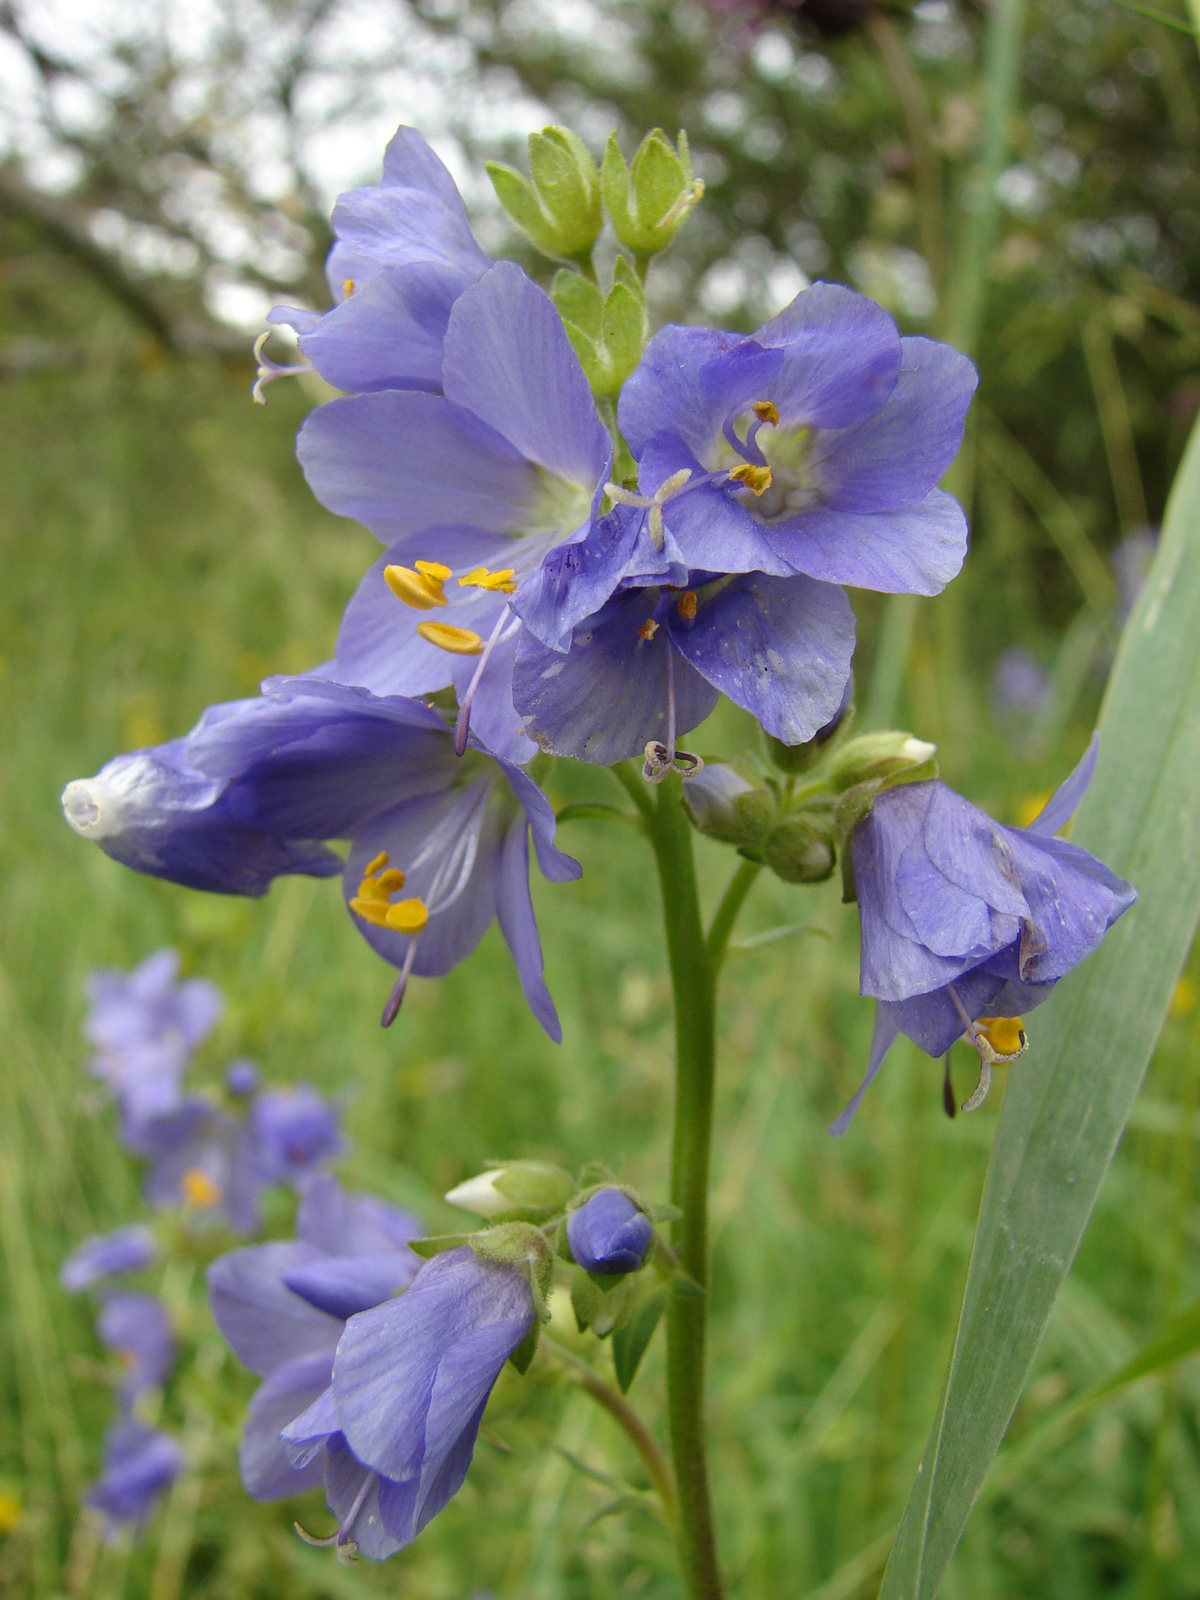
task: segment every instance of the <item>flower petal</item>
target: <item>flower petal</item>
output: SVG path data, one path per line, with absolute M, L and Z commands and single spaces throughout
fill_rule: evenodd
M 246 1247 L 219 1257 L 207 1269 L 210 1305 L 220 1331 L 244 1365 L 261 1376 L 297 1359 L 333 1351 L 341 1331 L 342 1322 L 315 1308 L 286 1288 L 282 1275 L 317 1258 L 318 1252 L 310 1245 L 297 1240 Z
M 321 1485 L 325 1467 L 320 1452 L 302 1468 L 293 1467 L 278 1435 L 329 1388 L 332 1373 L 333 1348 L 326 1352 L 294 1359 L 275 1368 L 257 1390 L 250 1403 L 237 1457 L 244 1487 L 255 1500 L 266 1501 L 287 1497 Z
M 300 330 L 300 348 L 327 383 L 351 393 L 383 389 L 423 389 L 434 393 L 440 389 L 443 342 L 453 303 L 475 278 L 443 264 L 425 261 L 381 270 L 310 328 Z
M 766 396 L 776 403 L 784 421 L 824 428 L 838 428 L 857 423 L 879 411 L 894 390 L 901 367 L 901 339 L 892 317 L 873 301 L 838 284 L 818 282 L 802 292 L 773 319 L 758 329 L 753 338 L 762 345 L 782 348 L 785 360 Z
M 967 549 L 967 522 L 958 501 L 936 488 L 914 504 L 889 512 L 864 512 L 818 507 L 762 530 L 773 552 L 794 570 L 822 580 L 888 593 L 938 594 L 961 568 Z
M 562 1043 L 562 1029 L 554 1004 L 544 980 L 544 962 L 529 888 L 528 822 L 522 810 L 511 822 L 505 837 L 501 856 L 498 889 L 497 913 L 501 929 L 517 967 L 525 997 L 538 1020 L 555 1043 Z
M 300 1263 L 284 1272 L 283 1281 L 287 1289 L 329 1316 L 345 1320 L 390 1298 L 411 1281 L 419 1264 L 418 1258 L 409 1251 L 389 1251 L 324 1257 Z
M 834 1137 L 840 1137 L 845 1134 L 897 1035 L 898 1029 L 887 1007 L 882 1003 L 877 1003 L 868 1067 L 861 1084 L 845 1108 L 829 1126 L 828 1131 Z
M 1073 771 L 1054 793 L 1026 831 L 1033 834 L 1053 836 L 1063 828 L 1074 814 L 1091 782 L 1099 752 L 1099 735 L 1094 732 L 1087 750 Z

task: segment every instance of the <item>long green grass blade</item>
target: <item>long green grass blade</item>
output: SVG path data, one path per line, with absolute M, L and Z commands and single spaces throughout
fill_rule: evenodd
M 1135 883 L 1141 897 L 1092 958 L 1067 980 L 1033 1023 L 1033 1047 L 1024 1065 L 1012 1072 L 996 1135 L 946 1387 L 887 1568 L 881 1600 L 923 1600 L 934 1595 L 1007 1426 L 1139 1087 L 1200 913 L 1200 627 L 1200 433 L 1194 430 L 1169 502 L 1162 541 L 1147 583 L 1123 637 L 1100 719 L 1100 755 L 1095 780 L 1078 815 L 1073 838 Z

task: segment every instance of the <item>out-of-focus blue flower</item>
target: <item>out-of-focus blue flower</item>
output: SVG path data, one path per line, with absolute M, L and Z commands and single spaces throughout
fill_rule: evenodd
M 175 742 L 171 783 L 133 791 L 121 779 L 122 762 L 135 768 L 156 764 L 159 751 L 138 752 L 109 763 L 95 779 L 69 784 L 63 803 L 69 822 L 119 861 L 173 881 L 224 892 L 261 893 L 280 871 L 343 872 L 345 895 L 362 934 L 379 954 L 402 970 L 384 1018 L 393 1018 L 409 975 L 441 976 L 468 956 L 497 916 L 534 1014 L 556 1040 L 562 1032 L 542 975 L 542 957 L 527 879 L 530 830 L 541 870 L 553 882 L 579 877 L 579 864 L 554 847 L 554 812 L 537 785 L 518 768 L 475 747 L 457 761 L 450 731 L 429 705 L 314 678 L 270 679 L 261 698 L 212 707 L 189 736 Z M 351 839 L 346 864 L 314 840 Z M 202 790 L 209 798 L 203 807 L 193 807 L 189 797 Z
M 1044 702 L 1049 688 L 1049 676 L 1045 669 L 1031 652 L 1021 647 L 1013 647 L 1002 652 L 994 665 L 992 683 L 992 703 L 999 716 L 1029 717 L 1038 711 Z
M 590 1272 L 612 1276 L 628 1274 L 640 1269 L 653 1239 L 653 1226 L 649 1218 L 624 1191 L 616 1188 L 605 1188 L 592 1195 L 583 1205 L 567 1214 L 567 1236 L 572 1255 L 578 1265 Z
M 966 549 L 966 522 L 956 501 L 935 487 L 960 447 L 966 410 L 978 379 L 972 363 L 949 347 L 920 337 L 901 338 L 892 319 L 875 303 L 840 286 L 818 282 L 749 338 L 716 330 L 668 325 L 655 336 L 621 394 L 618 414 L 621 431 L 639 463 L 639 485 L 645 497 L 666 496 L 661 514 L 690 568 L 715 572 L 803 573 L 812 578 L 889 592 L 938 593 L 959 569 Z
M 407 1545 L 459 1489 L 469 1466 L 483 1410 L 503 1364 L 533 1328 L 536 1316 L 530 1283 L 518 1267 L 482 1259 L 466 1247 L 442 1253 L 423 1265 L 404 1295 L 350 1318 L 338 1344 L 331 1388 L 283 1431 L 284 1443 L 298 1465 L 323 1448 L 329 1458 L 335 1447 L 353 1460 L 357 1476 L 342 1468 L 356 1495 L 344 1507 L 333 1505 L 342 1521 L 335 1539 L 341 1547 L 352 1543 L 377 1559 Z
M 300 337 L 300 347 L 320 374 L 336 388 L 354 392 L 388 389 L 441 389 L 442 345 L 454 300 L 493 264 L 473 238 L 463 202 L 448 171 L 415 128 L 401 126 L 386 149 L 381 184 L 346 192 L 337 199 L 332 220 L 336 238 L 325 267 L 335 307 L 325 314 L 280 306 L 269 312 L 268 322 L 293 327 Z M 266 381 L 281 370 L 265 362 Z
M 641 753 L 650 740 L 671 746 L 673 737 L 694 728 L 714 709 L 720 691 L 755 716 L 767 731 L 789 745 L 806 742 L 837 713 L 850 670 L 855 638 L 854 615 L 842 588 L 799 576 L 781 578 L 758 573 L 721 577 L 681 570 L 674 587 L 627 587 L 575 630 L 570 652 L 564 657 L 527 632 L 518 644 L 512 697 L 531 735 L 548 751 L 606 765 Z
M 297 451 L 314 494 L 330 509 L 365 523 L 389 549 L 365 579 L 346 612 L 337 646 L 336 676 L 383 694 L 421 694 L 454 684 L 463 713 L 490 750 L 520 763 L 535 754 L 511 703 L 511 670 L 518 637 L 526 628 L 554 650 L 567 650 L 574 626 L 607 601 L 632 557 L 637 533 L 595 524 L 612 468 L 612 444 L 553 303 L 513 263 L 495 265 L 454 304 L 445 340 L 442 396 L 392 390 L 337 399 L 312 412 L 301 432 Z
M 223 1012 L 224 1000 L 215 985 L 199 977 L 178 982 L 180 958 L 176 951 L 167 947 L 152 954 L 129 973 L 106 969 L 93 973 L 86 982 L 90 1006 L 83 1025 L 84 1034 L 97 1048 L 90 1071 L 108 1086 L 120 1105 L 127 1127 L 132 1128 L 149 1117 L 175 1109 L 180 1104 L 180 1084 L 191 1054 L 209 1033 Z
M 154 1296 L 118 1291 L 106 1295 L 96 1322 L 96 1333 L 101 1342 L 118 1356 L 127 1370 L 121 1389 L 122 1404 L 127 1412 L 144 1391 L 162 1386 L 170 1374 L 176 1358 L 176 1345 L 166 1307 Z
M 88 1238 L 63 1262 L 59 1274 L 59 1281 L 63 1288 L 73 1293 L 83 1292 L 106 1278 L 139 1271 L 151 1264 L 156 1255 L 156 1243 L 152 1231 L 144 1225 L 133 1225 L 109 1233 Z
M 144 1124 L 132 1149 L 150 1159 L 143 1190 L 151 1204 L 164 1209 L 182 1207 L 193 1217 L 224 1220 L 236 1233 L 253 1234 L 260 1226 L 260 1193 L 266 1181 L 260 1171 L 255 1142 L 245 1123 L 206 1101 L 195 1099 L 184 1102 L 178 1110 Z
M 123 1417 L 109 1427 L 105 1437 L 102 1475 L 85 1496 L 86 1503 L 105 1515 L 109 1537 L 129 1526 L 139 1530 L 147 1522 L 158 1498 L 174 1481 L 184 1466 L 184 1458 L 179 1445 L 166 1434 Z
M 1129 535 L 1114 548 L 1110 559 L 1118 590 L 1116 624 L 1118 628 L 1123 627 L 1132 612 L 1149 572 L 1158 545 L 1159 529 L 1147 527 Z
M 244 1364 L 265 1379 L 252 1400 L 238 1456 L 243 1482 L 254 1498 L 268 1500 L 292 1495 L 325 1482 L 332 1510 L 345 1517 L 369 1473 L 360 1467 L 356 1483 L 347 1483 L 349 1451 L 337 1440 L 331 1453 L 317 1451 L 301 1466 L 292 1466 L 279 1437 L 281 1431 L 329 1389 L 335 1350 L 347 1317 L 386 1300 L 410 1282 L 420 1263 L 406 1242 L 424 1232 L 416 1218 L 367 1196 L 348 1196 L 327 1173 L 311 1183 L 297 1217 L 297 1240 L 244 1248 L 217 1259 L 208 1270 L 210 1303 L 220 1330 Z M 363 1551 L 371 1555 L 377 1544 L 367 1538 Z
M 993 1047 L 988 1023 L 976 1029 L 978 1019 L 1019 1019 L 1049 996 L 1055 984 L 1098 946 L 1107 930 L 1136 899 L 1136 891 L 1089 853 L 1055 836 L 1077 808 L 1093 772 L 1099 743 L 1094 739 L 1086 755 L 1027 830 L 1002 826 L 938 781 L 914 783 L 883 791 L 851 837 L 851 856 L 861 922 L 861 991 L 879 1001 L 867 1078 L 830 1131 L 843 1133 L 897 1033 L 904 1033 L 931 1056 L 942 1056 L 964 1033 L 981 1054 L 985 1090 L 991 1062 L 1023 1049 L 1018 1029 L 1001 1029 L 1014 1050 Z
M 250 1115 L 250 1130 L 255 1143 L 260 1174 L 266 1182 L 285 1182 L 301 1187 L 322 1167 L 343 1152 L 345 1144 L 340 1125 L 340 1110 L 309 1085 L 264 1090 L 254 1100 Z
M 226 1087 L 230 1093 L 242 1097 L 252 1095 L 258 1086 L 259 1074 L 256 1064 L 247 1058 L 240 1058 L 230 1064 L 226 1070 L 225 1079 Z

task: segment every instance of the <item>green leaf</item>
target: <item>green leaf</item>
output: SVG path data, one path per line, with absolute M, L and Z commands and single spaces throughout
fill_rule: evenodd
M 1008 1424 L 1149 1061 L 1200 913 L 1200 627 L 1200 425 L 1193 433 L 1170 498 L 1160 546 L 1142 594 L 1123 636 L 1100 718 L 1100 751 L 1095 779 L 1079 811 L 1071 838 L 1136 885 L 1141 898 L 1032 1020 L 1030 1053 L 1011 1073 L 997 1129 L 945 1391 L 886 1571 L 880 1600 L 929 1600 L 935 1593 Z
M 641 1361 L 654 1335 L 666 1304 L 667 1292 L 665 1285 L 659 1284 L 643 1293 L 631 1317 L 612 1335 L 612 1350 L 615 1375 L 622 1393 L 627 1393 L 633 1381 Z
M 428 1260 L 440 1253 L 460 1247 L 470 1242 L 471 1236 L 465 1232 L 445 1235 L 409 1240 L 409 1248 L 422 1259 Z

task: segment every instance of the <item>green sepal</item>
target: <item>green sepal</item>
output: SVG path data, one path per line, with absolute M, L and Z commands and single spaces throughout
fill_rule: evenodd
M 408 1248 L 422 1259 L 427 1260 L 443 1252 L 471 1243 L 472 1235 L 467 1233 L 457 1233 L 412 1240 L 408 1241 Z
M 508 1358 L 510 1362 L 522 1376 L 526 1374 L 533 1360 L 537 1348 L 541 1330 L 541 1323 L 536 1320 L 530 1331 L 512 1352 Z
M 939 771 L 937 760 L 931 759 L 920 764 L 857 784 L 843 793 L 839 799 L 835 815 L 835 829 L 842 839 L 847 839 L 854 829 L 868 814 L 877 796 L 885 790 L 906 784 L 937 779 Z
M 706 1291 L 703 1286 L 680 1269 L 676 1269 L 671 1280 L 673 1292 L 680 1298 L 689 1299 L 701 1299 L 706 1298 Z
M 614 132 L 606 147 L 601 176 L 603 199 L 619 240 L 642 262 L 668 247 L 703 194 L 703 184 L 693 177 L 686 134 L 681 131 L 677 145 L 673 147 L 663 130 L 656 128 L 646 135 L 627 168 Z
M 506 1215 L 503 1220 L 541 1220 L 562 1209 L 575 1193 L 575 1182 L 568 1172 L 554 1164 L 534 1161 L 505 1162 L 501 1175 L 495 1178 L 493 1185 L 496 1193 L 513 1202 L 513 1211 L 524 1213 L 522 1217 Z
M 578 1330 L 581 1334 L 587 1331 L 600 1304 L 598 1293 L 588 1274 L 582 1269 L 578 1269 L 572 1273 L 570 1293 L 571 1302 Z
M 628 1320 L 614 1332 L 612 1343 L 613 1364 L 618 1385 L 623 1393 L 627 1393 L 660 1321 L 667 1301 L 667 1289 L 662 1283 L 650 1281 L 643 1289 L 636 1301 Z
M 550 1320 L 549 1298 L 553 1280 L 554 1258 L 550 1245 L 540 1230 L 526 1222 L 507 1222 L 471 1235 L 467 1241 L 476 1254 L 487 1260 L 526 1268 L 538 1317 L 543 1323 Z
M 563 127 L 550 127 L 529 136 L 528 149 L 532 182 L 506 163 L 488 162 L 487 170 L 502 206 L 540 252 L 554 259 L 587 261 L 602 224 L 599 172 L 589 152 L 576 135 Z
M 607 1338 L 616 1329 L 625 1325 L 635 1306 L 639 1274 L 615 1276 L 612 1280 L 613 1288 L 602 1294 L 597 1287 L 597 1277 L 589 1274 L 589 1279 L 597 1294 L 597 1300 L 590 1319 L 591 1330 L 601 1339 Z
M 660 1224 L 682 1220 L 684 1213 L 680 1207 L 664 1202 L 651 1204 L 650 1213 L 653 1221 Z
M 812 884 L 826 881 L 833 873 L 836 861 L 836 851 L 828 833 L 813 826 L 811 821 L 803 812 L 794 812 L 781 818 L 768 835 L 763 848 L 765 863 L 781 880 L 793 884 Z
M 564 322 L 572 324 L 594 341 L 600 339 L 604 304 L 604 297 L 598 285 L 578 272 L 561 267 L 555 274 L 551 284 L 550 295 Z

